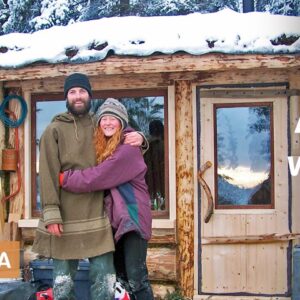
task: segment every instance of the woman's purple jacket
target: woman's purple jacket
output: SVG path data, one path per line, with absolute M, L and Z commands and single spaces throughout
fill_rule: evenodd
M 150 198 L 147 185 L 145 181 L 145 176 L 147 169 L 143 156 L 139 147 L 136 147 L 125 144 L 119 144 L 113 154 L 104 161 L 96 166 L 81 170 L 69 170 L 64 172 L 64 176 L 62 188 L 68 191 L 76 193 L 83 193 L 101 190 L 110 190 L 109 195 L 105 199 L 105 207 L 113 229 L 116 243 L 126 232 L 134 231 L 140 234 L 142 238 L 149 240 L 151 236 L 151 228 L 152 222 Z

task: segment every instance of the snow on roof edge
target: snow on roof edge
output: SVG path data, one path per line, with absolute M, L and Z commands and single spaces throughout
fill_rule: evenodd
M 238 54 L 289 54 L 294 55 L 300 53 L 300 17 L 283 16 L 257 12 L 243 14 L 227 9 L 215 13 L 207 14 L 196 13 L 184 16 L 154 17 L 120 17 L 106 18 L 78 23 L 66 26 L 57 26 L 29 34 L 15 33 L 0 36 L 0 68 L 15 69 L 41 62 L 53 64 L 64 63 L 73 64 L 88 63 L 103 60 L 110 55 L 144 57 L 158 53 L 165 54 L 174 54 L 180 52 L 196 55 L 201 55 L 209 53 Z

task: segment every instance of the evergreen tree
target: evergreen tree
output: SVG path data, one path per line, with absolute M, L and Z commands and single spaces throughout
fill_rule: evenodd
M 8 0 L 7 3 L 10 15 L 7 20 L 3 25 L 3 31 L 5 34 L 13 32 L 30 32 L 34 29 L 31 26 L 30 21 L 39 14 L 40 10 L 40 5 L 39 1 L 31 0 L 22 0 L 24 1 L 16 0 Z
M 241 0 L 146 0 L 48 0 L 43 0 L 39 1 L 31 0 L 0 0 L 0 34 L 6 34 L 12 32 L 31 32 L 42 29 L 49 28 L 55 25 L 66 25 L 74 22 L 83 21 L 108 17 L 129 15 L 144 16 L 157 16 L 184 15 L 195 12 L 210 13 L 218 11 L 225 8 L 229 8 L 236 11 L 241 11 Z M 267 11 L 274 14 L 293 15 L 300 16 L 300 0 L 254 0 L 256 11 Z
M 0 34 L 1 36 L 4 32 L 3 31 L 3 25 L 7 20 L 9 16 L 9 12 L 7 4 L 5 3 L 1 0 L 0 1 Z
M 207 13 L 214 12 L 218 11 L 225 8 L 230 8 L 234 10 L 238 11 L 239 4 L 239 0 L 204 0 L 200 1 L 196 0 L 166 0 L 162 1 L 156 0 L 150 0 L 152 1 L 147 1 L 148 5 L 147 11 L 147 15 L 184 15 L 195 12 Z
M 119 0 L 112 0 L 108 1 L 102 0 L 88 0 L 88 2 L 86 8 L 84 9 L 80 18 L 81 21 L 91 20 L 98 19 L 104 17 L 108 17 L 119 16 Z
M 53 0 L 41 0 L 41 6 L 40 15 L 34 18 L 31 22 L 31 26 L 36 30 L 44 29 L 49 28 L 56 25 L 65 25 L 76 22 L 80 16 L 81 12 L 82 12 L 83 8 L 84 1 L 79 1 L 75 2 L 74 0 L 59 0 L 61 1 Z
M 273 14 L 285 15 L 298 16 L 300 15 L 300 0 L 257 0 L 256 3 L 256 10 L 259 11 L 265 12 L 269 12 Z

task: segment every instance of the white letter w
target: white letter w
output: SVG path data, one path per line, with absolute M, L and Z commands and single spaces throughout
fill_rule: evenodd
M 294 158 L 293 156 L 289 156 L 288 159 L 289 166 L 290 170 L 292 176 L 297 176 L 299 174 L 300 166 L 300 157 L 298 157 L 297 162 L 295 167 L 294 162 Z

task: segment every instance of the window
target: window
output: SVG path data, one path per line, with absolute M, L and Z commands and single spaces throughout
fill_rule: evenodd
M 274 203 L 272 190 L 273 184 L 273 153 L 271 145 L 273 145 L 272 103 L 255 103 L 236 104 L 214 104 L 215 142 L 215 171 L 216 177 L 215 196 L 217 208 L 272 208 Z
M 169 173 L 168 150 L 168 103 L 167 90 L 147 90 L 129 91 L 125 91 L 98 91 L 94 92 L 91 110 L 95 113 L 106 98 L 111 97 L 117 98 L 126 106 L 129 117 L 129 125 L 135 129 L 144 133 L 149 142 L 149 149 L 144 156 L 148 169 L 146 180 L 151 198 L 153 216 L 156 218 L 169 218 Z M 31 147 L 32 151 L 31 164 L 32 191 L 31 195 L 32 201 L 32 216 L 38 216 L 41 210 L 38 179 L 39 170 L 38 166 L 39 154 L 39 140 L 42 133 L 55 114 L 65 111 L 65 101 L 62 94 L 51 94 L 44 95 L 40 94 L 32 96 L 31 111 L 31 129 L 32 143 Z

